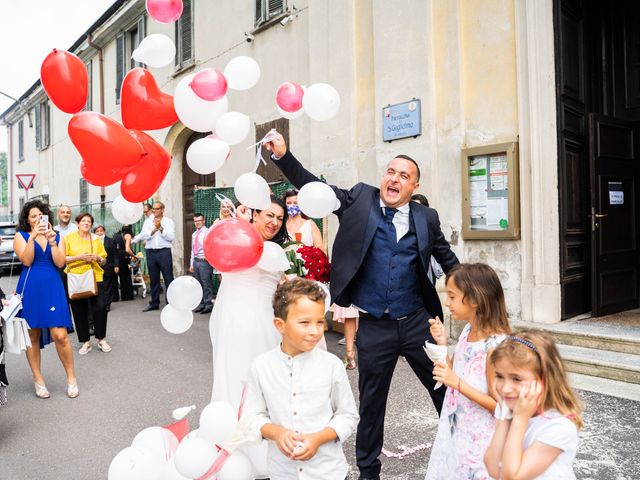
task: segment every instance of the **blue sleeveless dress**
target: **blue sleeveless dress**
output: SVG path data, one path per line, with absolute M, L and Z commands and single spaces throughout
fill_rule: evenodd
M 17 315 L 25 319 L 31 329 L 42 328 L 40 339 L 40 349 L 52 342 L 49 327 L 66 327 L 69 333 L 73 332 L 71 317 L 61 277 L 53 261 L 50 247 L 48 242 L 44 251 L 36 241 L 34 247 L 34 259 L 30 267 L 23 266 L 21 274 L 15 291 L 22 295 L 22 311 Z M 29 237 L 28 233 L 21 231 L 17 232 L 27 241 Z M 56 233 L 56 243 L 60 242 L 60 236 Z

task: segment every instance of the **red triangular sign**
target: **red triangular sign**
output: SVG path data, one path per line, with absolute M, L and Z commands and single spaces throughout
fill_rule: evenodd
M 29 190 L 32 187 L 36 174 L 16 174 L 17 179 L 20 184 L 25 190 Z

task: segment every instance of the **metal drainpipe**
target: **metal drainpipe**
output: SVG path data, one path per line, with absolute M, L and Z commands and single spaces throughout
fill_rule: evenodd
M 7 125 L 8 141 L 7 173 L 7 181 L 9 184 L 8 200 L 9 206 L 9 211 L 11 216 L 12 222 L 13 220 L 14 210 L 13 206 L 14 200 L 14 192 L 13 183 L 14 167 L 13 163 L 14 159 L 13 154 L 13 143 L 12 139 L 13 129 L 13 125 Z
M 94 43 L 93 42 L 91 33 L 87 33 L 87 39 L 88 45 L 98 51 L 99 65 L 99 86 L 100 104 L 99 113 L 104 114 L 104 60 L 103 49 Z M 106 190 L 103 185 L 100 190 L 100 195 L 101 211 L 103 215 L 105 210 Z M 104 218 L 102 218 L 101 223 L 104 223 Z

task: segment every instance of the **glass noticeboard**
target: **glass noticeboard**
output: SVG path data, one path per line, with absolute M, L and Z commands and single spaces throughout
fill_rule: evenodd
M 517 152 L 517 142 L 506 143 L 462 149 L 463 206 L 463 239 L 516 239 L 520 236 Z

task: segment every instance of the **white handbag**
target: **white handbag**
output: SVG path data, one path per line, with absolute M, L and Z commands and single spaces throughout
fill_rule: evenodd
M 92 264 L 89 270 L 81 274 L 77 274 L 70 272 L 67 273 L 67 281 L 69 298 L 73 300 L 89 298 L 98 295 L 98 288 Z M 93 246 L 91 238 L 90 241 L 91 253 L 93 253 Z M 86 263 L 81 261 L 79 263 Z
M 22 309 L 22 297 L 28 278 L 30 271 L 29 267 L 23 286 L 22 293 L 9 297 L 9 305 L 5 306 L 0 314 L 4 321 L 3 334 L 4 348 L 6 352 L 14 354 L 20 354 L 32 346 L 29 335 L 29 326 L 25 319 L 14 316 Z

